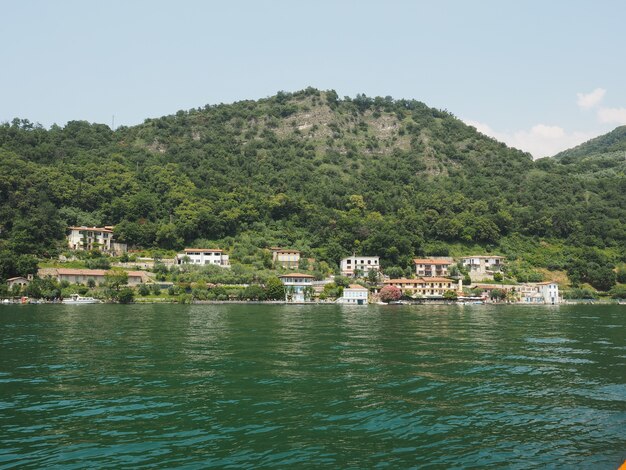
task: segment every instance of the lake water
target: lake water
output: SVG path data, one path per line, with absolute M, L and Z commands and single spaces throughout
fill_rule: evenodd
M 157 305 L 40 305 L 0 307 L 0 468 L 22 467 L 53 468 L 204 468 L 212 466 L 232 468 L 293 467 L 366 468 L 571 468 L 616 469 L 626 457 L 626 306 L 395 306 Z

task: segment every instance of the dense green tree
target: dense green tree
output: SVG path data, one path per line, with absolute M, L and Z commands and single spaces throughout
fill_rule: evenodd
M 129 302 L 122 302 L 122 298 L 127 299 L 129 295 L 128 291 L 129 289 L 123 287 L 128 283 L 128 273 L 125 271 L 116 269 L 105 272 L 105 286 L 107 295 L 111 300 L 125 303 Z M 130 290 L 134 297 L 134 292 L 131 288 Z M 129 300 L 132 301 L 133 297 Z
M 368 282 L 372 284 L 374 284 L 378 283 L 380 276 L 380 274 L 378 270 L 373 269 L 369 271 L 368 270 L 367 278 Z
M 285 287 L 279 278 L 276 277 L 272 277 L 267 280 L 265 287 L 265 294 L 267 299 L 272 300 L 285 300 Z
M 115 290 L 119 290 L 120 288 L 128 283 L 128 272 L 118 269 L 113 270 L 105 272 L 105 286 L 110 289 Z
M 39 299 L 53 300 L 61 297 L 61 288 L 58 282 L 54 278 L 50 277 L 40 278 L 36 277 L 29 283 L 24 292 L 29 297 Z
M 395 266 L 390 267 L 385 269 L 385 274 L 390 277 L 388 278 L 394 279 L 398 279 L 403 277 L 404 275 L 404 271 L 401 267 Z
M 128 287 L 123 287 L 117 294 L 115 300 L 117 300 L 119 303 L 126 304 L 132 303 L 134 300 L 134 291 L 133 289 Z
M 507 294 L 506 290 L 502 289 L 493 289 L 490 294 L 490 298 L 493 300 L 498 301 L 506 300 Z
M 260 286 L 255 284 L 254 285 L 250 285 L 243 289 L 240 294 L 240 298 L 248 300 L 266 300 L 266 290 Z
M 452 290 L 448 290 L 444 292 L 443 298 L 447 300 L 457 300 L 458 297 L 456 292 Z
M 626 286 L 624 285 L 619 285 L 613 287 L 610 292 L 611 297 L 615 299 L 626 299 Z

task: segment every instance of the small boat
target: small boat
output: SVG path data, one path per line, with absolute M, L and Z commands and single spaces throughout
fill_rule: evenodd
M 69 299 L 63 299 L 62 302 L 64 304 L 96 304 L 101 303 L 101 301 L 92 297 L 83 297 L 77 294 L 72 294 Z

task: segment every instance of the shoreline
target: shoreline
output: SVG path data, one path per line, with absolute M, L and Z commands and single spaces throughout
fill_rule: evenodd
M 579 301 L 565 300 L 557 304 L 514 302 L 494 302 L 466 303 L 454 301 L 407 301 L 403 302 L 386 304 L 382 303 L 368 303 L 363 305 L 349 304 L 338 302 L 292 302 L 276 300 L 261 301 L 245 300 L 193 300 L 190 302 L 180 302 L 175 299 L 159 298 L 161 299 L 145 299 L 139 298 L 133 302 L 126 304 L 102 301 L 102 303 L 89 305 L 139 305 L 143 304 L 148 305 L 166 304 L 187 305 L 215 305 L 234 304 L 239 305 L 243 304 L 260 305 L 313 305 L 318 306 L 339 305 L 353 307 L 357 307 L 374 306 L 372 305 L 393 307 L 402 306 L 423 306 L 427 305 L 452 306 L 508 306 L 512 305 L 521 306 L 538 306 L 557 307 L 561 305 L 622 305 L 626 306 L 626 302 L 617 300 L 597 300 L 591 301 L 583 300 Z M 0 301 L 0 305 L 69 305 L 59 301 L 47 301 L 43 300 L 29 301 L 24 302 L 19 300 L 4 299 Z

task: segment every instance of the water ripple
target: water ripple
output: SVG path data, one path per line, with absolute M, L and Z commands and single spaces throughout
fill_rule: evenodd
M 591 306 L 535 307 L 386 307 L 207 305 L 200 306 L 102 305 L 88 311 L 60 306 L 0 307 L 0 468 L 22 467 L 69 468 L 102 467 L 140 468 L 273 467 L 406 468 L 489 467 L 526 468 L 618 468 L 626 445 L 626 369 L 624 362 L 626 316 L 620 308 Z

